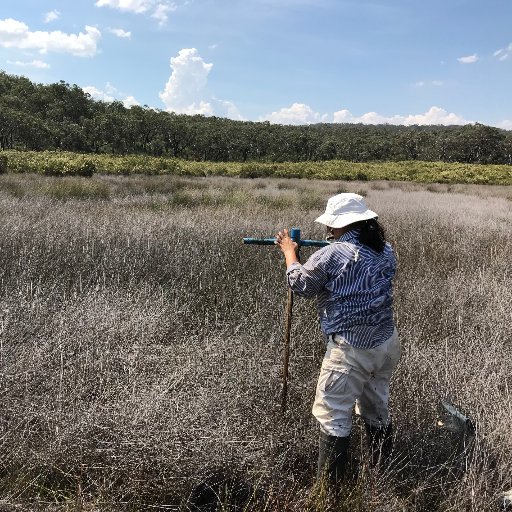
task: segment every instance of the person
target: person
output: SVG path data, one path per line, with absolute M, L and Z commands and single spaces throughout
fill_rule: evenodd
M 352 193 L 342 193 L 328 199 L 325 213 L 315 220 L 326 226 L 329 245 L 318 250 L 303 264 L 298 263 L 297 246 L 285 229 L 276 234 L 276 243 L 285 256 L 288 285 L 296 295 L 308 298 L 316 297 L 321 327 L 327 343 L 325 356 L 322 363 L 312 411 L 320 427 L 317 479 L 327 478 L 329 483 L 338 483 L 346 477 L 352 420 L 352 409 L 356 403 L 356 412 L 363 418 L 368 440 L 372 465 L 382 465 L 392 451 L 393 429 L 388 407 L 390 378 L 400 358 L 400 342 L 393 318 L 392 299 L 392 283 L 396 268 L 396 259 L 376 213 L 368 209 L 362 196 Z

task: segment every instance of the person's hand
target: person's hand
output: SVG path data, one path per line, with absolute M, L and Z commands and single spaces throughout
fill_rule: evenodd
M 294 254 L 295 256 L 298 244 L 292 240 L 289 234 L 287 229 L 282 229 L 284 230 L 278 232 L 275 238 L 276 238 L 275 244 L 278 246 L 285 255 L 290 254 Z

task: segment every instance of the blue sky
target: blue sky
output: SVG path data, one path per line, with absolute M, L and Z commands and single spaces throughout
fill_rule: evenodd
M 13 74 L 24 75 L 37 82 L 49 83 L 61 80 L 84 87 L 96 99 L 124 101 L 125 105 L 141 104 L 164 110 L 279 123 L 349 122 L 411 124 L 459 124 L 479 122 L 512 130 L 512 0 L 370 0 L 2 0 L 0 4 L 0 69 Z

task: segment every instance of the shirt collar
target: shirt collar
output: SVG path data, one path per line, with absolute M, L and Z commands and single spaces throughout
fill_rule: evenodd
M 359 229 L 353 229 L 343 234 L 337 241 L 337 242 L 341 242 L 358 241 Z

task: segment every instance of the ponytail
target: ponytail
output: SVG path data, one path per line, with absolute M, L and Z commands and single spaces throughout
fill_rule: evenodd
M 386 241 L 384 229 L 375 217 L 368 220 L 358 222 L 353 224 L 353 228 L 359 229 L 359 241 L 370 248 L 377 252 L 382 252 L 385 246 Z

